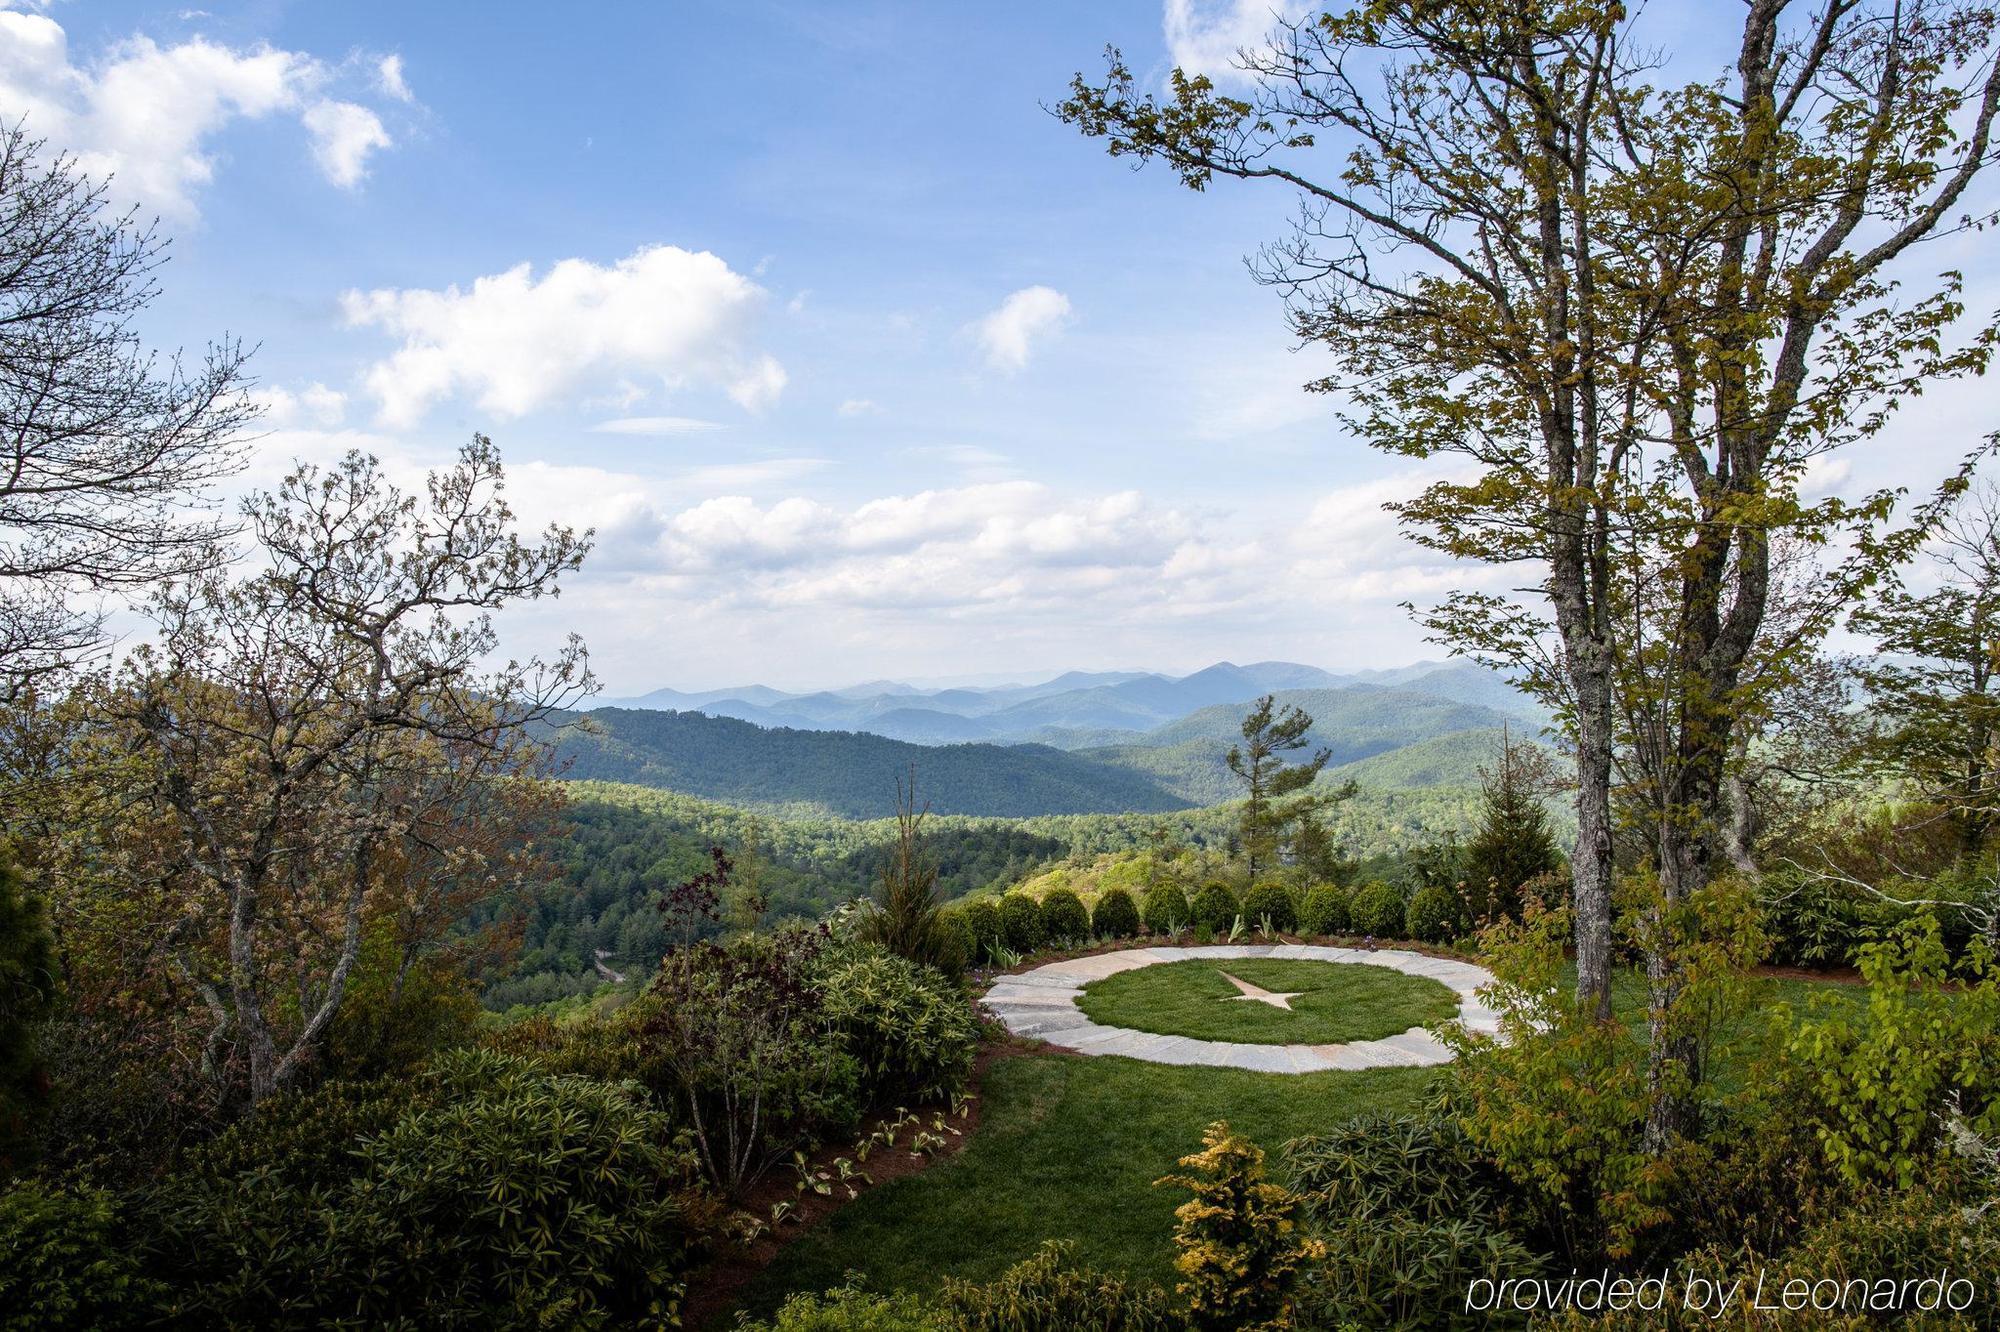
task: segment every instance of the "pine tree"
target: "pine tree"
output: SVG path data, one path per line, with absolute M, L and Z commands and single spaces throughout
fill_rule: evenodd
M 1467 877 L 1475 905 L 1487 920 L 1519 915 L 1521 886 L 1536 877 L 1559 868 L 1561 861 L 1545 810 L 1531 780 L 1541 752 L 1530 745 L 1513 743 L 1503 735 L 1500 764 L 1485 780 L 1480 828 L 1464 853 Z
M 1311 786 L 1330 758 L 1331 750 L 1322 749 L 1304 763 L 1288 764 L 1285 755 L 1304 748 L 1314 719 L 1295 705 L 1278 709 L 1273 695 L 1265 695 L 1257 701 L 1241 725 L 1243 744 L 1231 748 L 1226 764 L 1246 784 L 1247 796 L 1239 827 L 1240 844 L 1247 860 L 1250 880 L 1254 883 L 1260 872 L 1276 862 L 1286 825 L 1312 808 L 1309 801 L 1286 807 L 1278 802 Z

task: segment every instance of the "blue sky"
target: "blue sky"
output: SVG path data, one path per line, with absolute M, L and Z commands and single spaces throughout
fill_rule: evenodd
M 229 333 L 253 342 L 270 431 L 244 484 L 268 483 L 289 460 L 367 447 L 412 478 L 476 429 L 502 446 L 524 517 L 598 526 L 599 553 L 559 601 L 508 617 L 509 648 L 531 652 L 579 629 L 611 694 L 749 681 L 805 687 L 879 676 L 1027 675 L 1073 667 L 1192 668 L 1223 657 L 1374 667 L 1434 654 L 1398 608 L 1471 579 L 1401 541 L 1379 504 L 1415 486 L 1412 472 L 1345 439 L 1327 404 L 1298 391 L 1320 366 L 1288 346 L 1275 296 L 1249 281 L 1240 258 L 1283 230 L 1290 201 L 1275 190 L 1182 191 L 1165 174 L 1129 172 L 1044 111 L 1111 41 L 1153 80 L 1177 60 L 1210 65 L 1263 24 L 1265 6 L 1187 1 L 987 6 L 768 2 L 539 6 L 358 3 L 157 5 L 61 1 L 0 12 L 0 107 L 106 171 L 175 238 L 148 334 L 168 347 Z M 1856 460 L 1854 485 L 1943 462 L 1978 399 L 1961 395 L 1899 455 Z

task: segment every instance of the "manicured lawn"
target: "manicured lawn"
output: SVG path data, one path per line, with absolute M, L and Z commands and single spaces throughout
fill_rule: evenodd
M 1171 1287 L 1173 1209 L 1186 1199 L 1185 1191 L 1151 1184 L 1199 1145 L 1204 1125 L 1221 1117 L 1274 1153 L 1284 1142 L 1363 1111 L 1407 1107 L 1435 1073 L 1424 1068 L 1282 1076 L 1223 1069 L 1157 1065 L 1110 1057 L 1023 1056 L 992 1064 L 983 1091 L 981 1126 L 961 1156 L 866 1195 L 796 1241 L 752 1286 L 747 1306 L 761 1316 L 792 1292 L 837 1286 L 848 1269 L 860 1270 L 874 1288 L 934 1289 L 944 1276 L 990 1279 L 1049 1239 L 1073 1239 L 1084 1262 L 1106 1269 L 1131 1271 Z
M 1106 1025 L 1204 1040 L 1268 1044 L 1323 1044 L 1378 1039 L 1454 1015 L 1458 996 L 1441 982 L 1379 966 L 1250 958 L 1220 962 L 1203 959 L 1157 965 L 1124 972 L 1086 986 L 1079 1006 L 1093 1021 Z M 1293 994 L 1289 1010 L 1242 998 L 1230 975 L 1272 993 Z
M 933 1290 L 945 1276 L 989 1280 L 1049 1239 L 1073 1239 L 1083 1262 L 1172 1285 L 1172 1211 L 1186 1196 L 1178 1189 L 1151 1186 L 1182 1155 L 1197 1149 L 1204 1125 L 1223 1117 L 1275 1156 L 1285 1142 L 1364 1111 L 1408 1109 L 1437 1070 L 1399 1069 L 1289 1076 L 1068 1055 L 1036 1055 L 1004 1059 L 991 1066 L 982 1089 L 982 1123 L 962 1154 L 918 1175 L 875 1189 L 796 1240 L 750 1287 L 745 1307 L 766 1315 L 790 1292 L 837 1286 L 849 1270 L 859 1271 L 877 1289 Z M 1867 998 L 1862 987 L 1793 979 L 1757 981 L 1756 1005 L 1790 1002 L 1801 1007 L 1816 994 L 1859 1005 Z M 1761 1012 L 1737 1020 L 1723 1036 L 1718 1075 L 1726 1081 L 1742 1074 L 1746 1053 L 1768 1039 L 1769 1022 Z M 1616 978 L 1613 1000 L 1622 1019 L 1644 1023 L 1644 976 L 1625 971 Z

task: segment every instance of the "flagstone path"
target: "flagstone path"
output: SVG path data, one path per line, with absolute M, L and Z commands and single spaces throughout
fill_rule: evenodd
M 1000 977 L 986 994 L 983 1005 L 1015 1034 L 1040 1039 L 1080 1054 L 1121 1056 L 1163 1064 L 1224 1066 L 1278 1074 L 1444 1064 L 1454 1055 L 1421 1026 L 1377 1040 L 1321 1045 L 1278 1045 L 1209 1041 L 1099 1025 L 1082 1012 L 1077 1003 L 1086 984 L 1135 968 L 1180 961 L 1261 958 L 1382 966 L 1440 981 L 1460 995 L 1459 1019 L 1470 1030 L 1490 1033 L 1497 1030 L 1498 1016 L 1478 1001 L 1475 991 L 1493 980 L 1491 973 L 1473 964 L 1394 949 L 1360 949 L 1318 945 L 1279 944 L 1137 948 L 1048 963 L 1020 974 Z

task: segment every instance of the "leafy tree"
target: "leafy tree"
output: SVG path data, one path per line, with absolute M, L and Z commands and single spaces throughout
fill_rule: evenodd
M 1303 811 L 1279 802 L 1310 787 L 1331 757 L 1331 751 L 1323 748 L 1302 763 L 1288 763 L 1286 755 L 1306 747 L 1314 719 L 1294 705 L 1278 709 L 1273 695 L 1264 695 L 1252 707 L 1241 725 L 1242 743 L 1229 749 L 1227 766 L 1243 783 L 1247 794 L 1240 821 L 1240 840 L 1252 882 L 1276 860 L 1286 826 Z
M 239 580 L 215 572 L 161 589 L 153 606 L 160 637 L 133 654 L 102 701 L 113 745 L 135 757 L 123 779 L 164 818 L 146 881 L 171 883 L 180 914 L 163 945 L 213 1021 L 202 1066 L 255 1104 L 299 1077 L 339 1014 L 360 955 L 368 912 L 386 896 L 431 891 L 465 873 L 492 893 L 523 867 L 489 859 L 457 833 L 513 781 L 536 776 L 545 751 L 525 730 L 590 686 L 583 650 L 575 639 L 557 661 L 486 667 L 497 646 L 491 610 L 552 593 L 588 550 L 588 537 L 555 527 L 531 544 L 515 535 L 497 450 L 477 436 L 452 466 L 430 475 L 422 501 L 390 484 L 374 459 L 355 453 L 330 469 L 302 465 L 277 489 L 245 504 L 265 567 Z M 428 914 L 425 938 L 433 943 L 453 921 L 441 912 Z
M 35 1041 L 36 1023 L 52 1009 L 57 993 L 58 977 L 54 946 L 39 899 L 28 892 L 19 868 L 0 848 L 0 1178 L 6 1177 L 41 1095 L 42 1076 Z
M 74 664 L 101 643 L 101 623 L 80 596 L 149 587 L 160 579 L 209 567 L 227 525 L 203 518 L 207 487 L 239 466 L 244 430 L 255 418 L 244 374 L 245 353 L 232 341 L 211 346 L 199 366 L 172 357 L 164 366 L 143 349 L 134 326 L 158 294 L 154 275 L 165 260 L 165 242 L 130 214 L 112 213 L 104 186 L 11 121 L 0 125 L 0 447 L 0 699 Z
M 1352 429 L 1374 447 L 1407 457 L 1462 457 L 1478 475 L 1438 481 L 1400 511 L 1417 540 L 1459 558 L 1536 566 L 1535 600 L 1460 592 L 1426 618 L 1456 648 L 1510 669 L 1564 717 L 1576 747 L 1579 840 L 1573 857 L 1578 1003 L 1610 1017 L 1613 757 L 1628 740 L 1627 777 L 1645 790 L 1665 901 L 1683 900 L 1709 882 L 1736 728 L 1834 614 L 1830 606 L 1748 673 L 1767 608 L 1773 536 L 1856 537 L 1856 582 L 1887 552 L 1878 540 L 1892 498 L 1806 500 L 1799 487 L 1808 462 L 1878 432 L 1899 399 L 1932 381 L 1982 370 L 1992 345 L 1982 331 L 1960 339 L 1962 276 L 1917 262 L 1920 242 L 1955 231 L 1953 214 L 1988 161 L 2000 90 L 1992 5 L 1944 0 L 1856 0 L 1805 13 L 1779 0 L 1751 0 L 1722 76 L 1664 80 L 1645 18 L 1610 0 L 1435 6 L 1395 0 L 1279 24 L 1272 43 L 1239 56 L 1254 91 L 1240 99 L 1177 69 L 1166 97 L 1143 95 L 1115 51 L 1102 83 L 1078 76 L 1058 113 L 1119 155 L 1162 160 L 1195 190 L 1222 178 L 1278 182 L 1303 204 L 1293 237 L 1266 250 L 1256 271 L 1286 291 L 1295 333 L 1330 350 L 1337 369 L 1314 387 L 1346 395 Z M 1665 1091 L 1691 1051 L 1655 1041 L 1649 1143 L 1664 1152 L 1691 1108 Z M 1652 959 L 1652 1006 L 1671 1008 L 1679 980 Z
M 1480 827 L 1465 849 L 1465 875 L 1486 922 L 1519 914 L 1521 885 L 1558 868 L 1561 862 L 1534 774 L 1546 770 L 1545 752 L 1538 747 L 1503 739 L 1499 764 L 1484 783 Z
M 1913 593 L 1899 575 L 1851 618 L 1855 628 L 1876 638 L 1878 655 L 1859 668 L 1880 727 L 1868 744 L 1867 762 L 1878 771 L 1911 781 L 1924 797 L 1937 805 L 1956 830 L 1961 862 L 1974 862 L 1984 850 L 2000 808 L 1994 773 L 2000 754 L 2000 486 L 1986 480 L 1964 498 L 1935 534 L 1932 563 L 1926 571 L 1939 581 L 1935 590 Z

